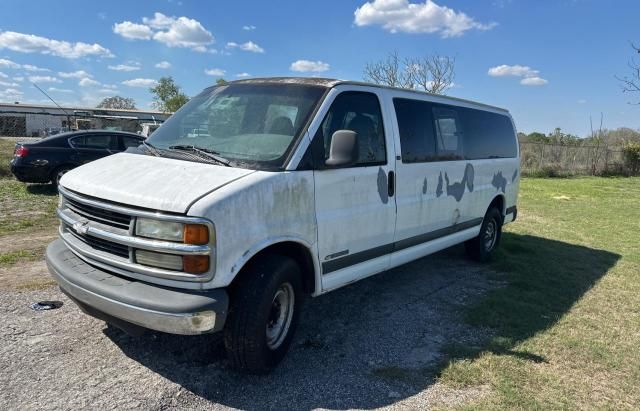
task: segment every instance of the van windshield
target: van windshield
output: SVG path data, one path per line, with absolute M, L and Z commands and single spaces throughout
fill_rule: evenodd
M 273 169 L 282 167 L 287 155 L 302 132 L 309 118 L 326 90 L 324 87 L 296 84 L 273 84 L 238 83 L 209 88 L 193 98 L 165 122 L 147 141 L 154 147 L 161 149 L 190 146 L 211 152 L 227 160 L 261 169 Z

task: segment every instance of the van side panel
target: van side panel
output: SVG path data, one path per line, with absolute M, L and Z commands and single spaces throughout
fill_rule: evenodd
M 317 237 L 314 195 L 313 171 L 277 172 L 266 172 L 258 171 L 230 185 L 221 188 L 211 193 L 194 204 L 189 210 L 188 215 L 204 216 L 214 222 L 216 233 L 216 270 L 213 280 L 203 285 L 203 288 L 215 288 L 228 286 L 249 259 L 268 246 L 279 242 L 290 241 L 300 243 L 310 250 L 315 250 Z M 312 252 L 315 261 L 317 253 Z

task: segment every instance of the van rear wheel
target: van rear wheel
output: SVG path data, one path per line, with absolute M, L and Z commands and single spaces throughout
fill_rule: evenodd
M 465 249 L 468 255 L 473 259 L 480 262 L 485 262 L 490 261 L 493 252 L 498 246 L 501 238 L 503 219 L 501 212 L 496 208 L 492 207 L 487 212 L 483 220 L 478 236 L 465 242 Z
M 231 305 L 224 332 L 224 341 L 226 352 L 233 367 L 246 372 L 260 374 L 267 373 L 278 365 L 288 350 L 298 323 L 300 310 L 303 297 L 300 269 L 294 260 L 288 257 L 271 255 L 261 258 L 248 266 L 231 292 Z

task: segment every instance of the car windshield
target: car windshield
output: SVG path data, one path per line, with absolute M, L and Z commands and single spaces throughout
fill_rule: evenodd
M 327 88 L 322 87 L 297 84 L 232 83 L 232 84 L 210 88 L 193 98 L 165 122 L 147 141 L 154 147 L 160 149 L 184 149 L 188 147 L 206 150 L 232 162 L 249 164 L 257 168 L 281 168 L 288 153 L 302 132 L 311 114 Z

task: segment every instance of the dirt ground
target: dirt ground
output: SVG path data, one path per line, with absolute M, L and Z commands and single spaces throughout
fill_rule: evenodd
M 465 260 L 462 247 L 456 247 L 308 301 L 292 349 L 279 368 L 267 376 L 245 376 L 230 370 L 218 335 L 183 337 L 158 333 L 133 338 L 83 314 L 51 283 L 42 260 L 22 262 L 0 271 L 0 315 L 3 325 L 0 329 L 0 403 L 3 409 L 81 408 L 88 407 L 99 409 L 143 407 L 147 409 L 186 408 L 193 409 L 332 409 L 355 408 L 423 409 L 438 406 L 455 406 L 488 394 L 489 388 L 480 387 L 458 390 L 435 383 L 435 378 L 444 365 L 442 350 L 454 343 L 474 344 L 486 337 L 486 332 L 463 324 L 460 308 L 502 284 L 489 281 L 484 267 Z M 60 300 L 65 304 L 57 310 L 36 312 L 30 309 L 30 304 L 42 300 Z M 51 240 L 48 232 L 31 245 Z

